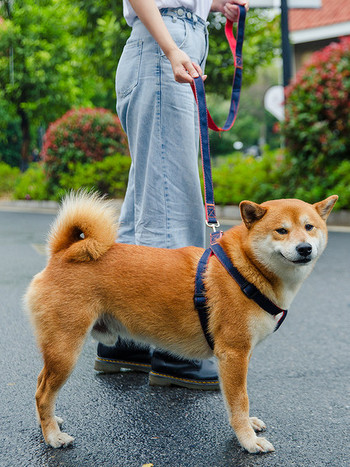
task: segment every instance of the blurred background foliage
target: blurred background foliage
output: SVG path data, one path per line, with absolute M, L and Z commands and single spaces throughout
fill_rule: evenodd
M 92 106 L 101 107 L 115 111 L 115 97 L 114 82 L 116 66 L 130 31 L 122 15 L 122 2 L 118 0 L 102 0 L 98 2 L 91 0 L 26 0 L 20 2 L 0 2 L 0 15 L 2 19 L 0 28 L 0 113 L 6 113 L 6 119 L 2 121 L 0 129 L 1 147 L 1 160 L 5 160 L 5 152 L 13 151 L 18 160 L 18 138 L 13 135 L 20 132 L 22 170 L 29 164 L 31 150 L 38 145 L 38 130 L 46 127 L 71 108 Z M 260 65 L 269 63 L 278 53 L 279 35 L 278 18 L 271 19 L 257 10 L 250 14 L 246 30 L 246 39 L 244 51 L 245 68 L 244 87 L 252 83 Z M 213 15 L 210 30 L 210 52 L 206 71 L 209 76 L 207 84 L 207 91 L 228 96 L 233 74 L 233 61 L 223 33 L 223 24 L 218 15 Z
M 124 45 L 131 31 L 122 16 L 122 2 L 118 0 L 27 0 L 17 1 L 0 1 L 0 196 L 33 199 L 59 199 L 64 190 L 81 186 L 96 187 L 112 196 L 123 197 L 130 163 L 126 143 L 112 151 L 109 145 L 102 157 L 85 159 L 79 147 L 71 145 L 54 160 L 57 166 L 50 165 L 42 150 L 43 138 L 46 131 L 72 109 L 104 108 L 115 116 L 115 70 Z M 263 100 L 266 90 L 281 81 L 280 48 L 280 18 L 267 10 L 253 9 L 247 16 L 243 54 L 244 60 L 243 87 L 238 118 L 231 132 L 210 135 L 216 203 L 233 205 L 246 197 L 258 202 L 268 198 L 297 196 L 313 203 L 335 191 L 341 196 L 338 207 L 349 207 L 349 136 L 343 131 L 341 139 L 336 136 L 349 125 L 349 46 L 343 44 L 341 53 L 330 59 L 327 53 L 320 55 L 311 67 L 301 70 L 295 83 L 289 87 L 286 124 L 281 127 L 275 118 L 264 109 Z M 233 61 L 224 34 L 224 18 L 217 14 L 210 14 L 210 51 L 206 66 L 208 106 L 219 126 L 224 123 L 227 114 L 233 71 Z M 335 122 L 335 131 L 328 123 L 323 109 L 336 87 L 340 104 L 335 116 L 328 112 Z M 86 143 L 91 142 L 90 131 L 86 131 Z M 342 78 L 334 79 L 335 70 Z M 317 104 L 313 101 L 322 93 Z M 82 129 L 79 138 L 85 138 Z M 331 76 L 324 76 L 328 69 Z

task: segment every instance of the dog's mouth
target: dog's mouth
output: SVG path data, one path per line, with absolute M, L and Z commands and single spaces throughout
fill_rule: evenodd
M 307 258 L 303 258 L 299 260 L 293 261 L 294 264 L 306 264 L 310 262 L 312 260 L 311 257 L 305 257 Z
M 307 264 L 312 261 L 312 260 L 311 256 L 304 257 L 297 260 L 291 260 L 286 257 L 280 252 L 280 255 L 287 261 L 294 264 Z

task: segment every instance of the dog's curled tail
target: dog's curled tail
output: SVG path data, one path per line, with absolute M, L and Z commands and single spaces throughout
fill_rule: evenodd
M 96 260 L 105 253 L 115 244 L 117 231 L 116 211 L 111 202 L 106 200 L 96 192 L 89 192 L 85 190 L 69 193 L 64 199 L 58 215 L 51 228 L 48 240 L 48 248 L 51 256 L 60 252 L 64 252 L 64 257 L 67 261 L 84 262 Z

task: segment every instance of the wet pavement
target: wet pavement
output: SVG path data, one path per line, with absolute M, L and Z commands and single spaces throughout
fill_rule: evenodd
M 264 455 L 248 455 L 240 448 L 228 423 L 221 394 L 174 388 L 149 387 L 146 374 L 126 373 L 115 375 L 99 375 L 93 369 L 96 343 L 89 337 L 74 372 L 59 394 L 56 413 L 64 418 L 64 430 L 76 438 L 72 447 L 56 450 L 46 446 L 35 420 L 34 397 L 37 376 L 42 365 L 29 322 L 22 310 L 21 299 L 33 275 L 42 269 L 46 262 L 43 246 L 53 216 L 48 214 L 0 212 L 0 322 L 1 326 L 0 353 L 0 467 L 43 466 L 75 466 L 138 467 L 150 463 L 157 467 L 295 466 L 299 467 L 322 466 L 341 467 L 350 466 L 349 445 L 350 402 L 349 394 L 350 233 L 331 232 L 327 249 L 292 305 L 286 321 L 280 330 L 256 348 L 252 358 L 248 379 L 251 414 L 263 419 L 267 425 L 266 437 L 274 444 L 277 452 Z

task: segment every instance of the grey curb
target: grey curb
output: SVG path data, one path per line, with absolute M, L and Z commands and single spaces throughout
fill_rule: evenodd
M 23 200 L 10 201 L 0 201 L 0 211 L 19 212 L 26 212 L 37 213 L 56 214 L 59 208 L 59 203 L 52 201 L 45 201 Z M 237 224 L 241 222 L 238 206 L 216 206 L 216 213 L 219 220 L 223 223 Z M 327 224 L 333 228 L 338 227 L 340 231 L 344 228 L 350 227 L 350 211 L 346 210 L 341 210 L 330 214 Z M 122 201 L 121 199 L 116 199 L 112 201 L 115 203 L 116 211 L 120 212 Z

